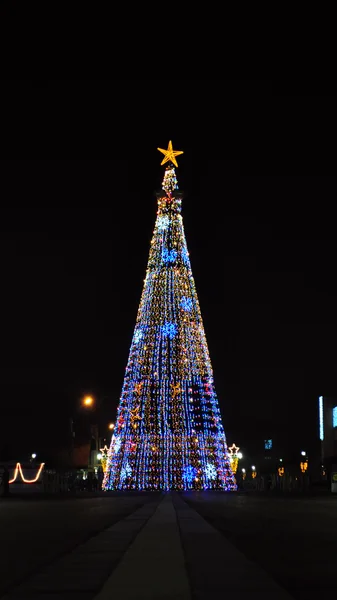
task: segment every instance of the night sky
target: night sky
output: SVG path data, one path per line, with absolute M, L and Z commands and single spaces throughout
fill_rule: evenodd
M 180 189 L 184 191 L 183 210 L 184 226 L 214 372 L 215 382 L 228 441 L 255 451 L 262 448 L 264 438 L 273 437 L 284 452 L 313 444 L 317 437 L 317 394 L 337 396 L 336 301 L 336 189 L 332 126 L 336 100 L 328 89 L 313 89 L 306 85 L 287 89 L 273 80 L 3 80 L 6 104 L 1 161 L 1 278 L 0 449 L 19 459 L 58 445 L 65 435 L 69 416 L 76 415 L 81 396 L 91 392 L 98 400 L 100 426 L 114 419 L 138 308 L 156 214 L 155 190 L 160 189 L 164 172 L 158 147 L 166 148 L 169 140 L 184 153 L 178 160 L 177 175 Z

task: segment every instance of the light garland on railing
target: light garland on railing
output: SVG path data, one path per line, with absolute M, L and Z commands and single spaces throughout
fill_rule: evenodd
M 44 467 L 45 463 L 41 463 L 36 475 L 35 478 L 31 479 L 26 479 L 23 474 L 22 468 L 20 462 L 17 462 L 16 465 L 14 472 L 14 477 L 8 482 L 11 484 L 15 482 L 17 478 L 18 474 L 20 474 L 20 476 L 23 482 L 28 484 L 35 483 L 37 482 L 39 478 Z

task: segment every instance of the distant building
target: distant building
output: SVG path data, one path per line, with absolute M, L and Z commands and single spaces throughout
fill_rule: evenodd
M 321 453 L 322 463 L 331 462 L 337 462 L 337 399 L 325 396 L 319 396 L 318 401 L 318 407 L 319 435 L 321 446 Z

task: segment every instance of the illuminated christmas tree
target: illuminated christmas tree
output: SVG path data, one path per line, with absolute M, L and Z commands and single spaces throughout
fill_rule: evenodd
M 165 155 L 161 165 L 167 163 L 162 184 L 162 191 L 157 194 L 158 208 L 144 284 L 122 389 L 114 432 L 108 454 L 103 489 L 169 490 L 206 489 L 235 490 L 236 486 L 230 463 L 226 440 L 214 385 L 213 374 L 197 295 L 189 258 L 181 213 L 182 194 L 179 190 L 175 170 L 178 165 L 175 157 L 183 153 L 174 150 L 170 141 L 167 150 L 157 149 Z

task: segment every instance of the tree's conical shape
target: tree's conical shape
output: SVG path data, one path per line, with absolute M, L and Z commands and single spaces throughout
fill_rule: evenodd
M 230 463 L 224 431 L 213 380 L 213 372 L 187 248 L 181 212 L 182 195 L 179 191 L 174 166 L 171 160 L 165 170 L 161 193 L 157 194 L 158 204 L 157 218 L 151 243 L 147 269 L 115 424 L 102 489 L 169 490 L 206 489 L 236 490 L 236 486 Z

